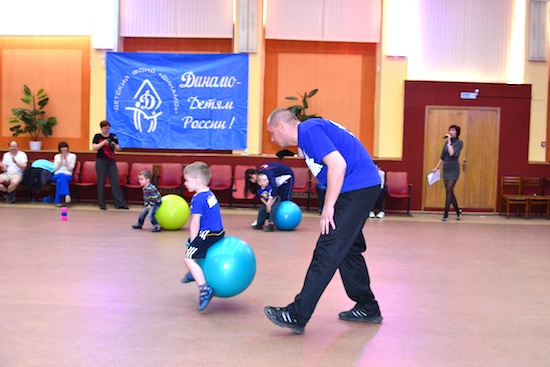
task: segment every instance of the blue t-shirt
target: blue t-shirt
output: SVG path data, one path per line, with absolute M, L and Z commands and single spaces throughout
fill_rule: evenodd
M 273 196 L 278 196 L 279 187 L 290 179 L 294 177 L 294 173 L 291 168 L 281 163 L 275 162 L 269 162 L 264 164 L 258 168 L 258 171 L 267 175 L 272 191 Z
M 327 185 L 327 167 L 322 160 L 325 156 L 334 151 L 338 150 L 346 162 L 347 166 L 341 193 L 373 186 L 380 186 L 381 182 L 377 167 L 374 164 L 370 155 L 366 149 L 354 135 L 344 127 L 332 121 L 319 118 L 314 118 L 301 122 L 298 126 L 298 144 L 301 154 L 305 159 L 307 165 L 312 173 L 322 185 Z
M 272 197 L 272 189 L 270 185 L 266 186 L 268 187 L 262 189 L 261 187 L 257 190 L 257 194 L 260 199 L 268 200 L 268 199 Z
M 199 232 L 208 230 L 211 232 L 218 233 L 223 230 L 223 226 L 220 208 L 218 201 L 214 193 L 210 190 L 197 193 L 192 197 L 191 204 L 191 214 L 197 214 L 201 216 Z

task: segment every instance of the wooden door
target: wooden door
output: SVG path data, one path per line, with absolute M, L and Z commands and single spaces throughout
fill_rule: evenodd
M 465 143 L 459 158 L 461 165 L 461 173 L 454 190 L 460 208 L 487 211 L 496 211 L 496 197 L 498 181 L 497 173 L 498 161 L 498 147 L 500 110 L 496 108 L 463 108 L 428 106 L 426 113 L 424 156 L 424 171 L 426 175 L 436 166 L 442 151 L 444 144 L 443 136 L 447 133 L 450 125 L 455 124 L 461 127 L 460 139 Z M 423 187 L 423 209 L 443 209 L 445 202 L 445 188 L 442 180 L 429 187 L 424 174 Z

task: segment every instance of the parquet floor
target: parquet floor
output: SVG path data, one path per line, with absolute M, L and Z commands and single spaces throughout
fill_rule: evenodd
M 257 260 L 257 273 L 251 286 L 239 296 L 228 298 L 215 298 L 202 314 L 196 310 L 198 290 L 194 284 L 179 283 L 185 272 L 182 259 L 188 229 L 151 233 L 149 222 L 142 231 L 129 228 L 137 219 L 139 207 L 133 206 L 130 211 L 113 210 L 101 211 L 94 206 L 74 205 L 69 208 L 69 221 L 61 222 L 58 208 L 45 204 L 0 204 L 0 367 L 55 366 L 408 366 L 550 366 L 550 221 L 538 218 L 530 219 L 468 215 L 461 221 L 440 222 L 440 214 L 416 214 L 412 217 L 388 214 L 385 219 L 369 220 L 364 228 L 369 250 L 365 253 L 374 288 L 385 320 L 381 325 L 357 324 L 337 320 L 337 313 L 352 307 L 337 274 L 322 297 L 304 335 L 296 335 L 269 322 L 262 312 L 264 305 L 282 306 L 289 303 L 300 289 L 318 233 L 318 214 L 306 213 L 296 231 L 266 233 L 249 229 L 256 211 L 243 209 L 223 209 L 223 216 L 227 234 L 243 238 L 253 247 Z

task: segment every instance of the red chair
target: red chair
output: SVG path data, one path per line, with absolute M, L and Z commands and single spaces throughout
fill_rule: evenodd
M 183 174 L 183 165 L 180 163 L 161 163 L 159 169 L 158 182 L 156 186 L 162 193 L 169 192 L 175 192 L 181 195 L 182 194 Z
M 153 163 L 140 163 L 134 162 L 131 166 L 129 175 L 128 176 L 128 180 L 125 186 L 126 192 L 126 200 L 128 203 L 128 189 L 138 189 L 141 191 L 142 187 L 139 183 L 138 178 L 139 173 L 145 170 L 149 171 L 153 174 Z
M 126 162 L 119 162 L 117 161 L 116 163 L 118 174 L 120 185 L 122 187 L 126 186 L 128 179 L 129 164 Z M 110 188 L 111 186 L 108 175 L 106 178 L 105 184 L 105 188 L 106 187 Z
M 291 168 L 294 173 L 294 183 L 292 191 L 292 195 L 298 197 L 307 197 L 307 211 L 310 207 L 311 189 L 311 185 L 310 170 L 306 167 L 293 167 Z
M 225 164 L 227 165 L 210 165 L 212 176 L 210 181 L 209 186 L 212 191 L 227 191 L 229 195 L 229 207 L 231 207 L 232 203 L 231 197 L 233 180 L 232 179 L 232 169 L 231 165 Z
M 412 187 L 408 180 L 408 176 L 407 172 L 394 172 L 390 171 L 386 173 L 385 178 L 386 184 L 388 188 L 387 195 L 394 198 L 403 198 L 407 199 L 407 210 L 406 212 L 408 216 L 411 216 L 410 211 L 411 193 Z
M 95 165 L 95 161 L 84 161 L 81 168 L 79 177 L 74 183 L 76 190 L 77 202 L 81 201 L 80 200 L 80 188 L 85 187 L 91 187 L 97 185 L 97 177 Z
M 151 163 L 140 163 L 134 162 L 131 166 L 127 184 L 126 183 L 126 188 L 131 189 L 140 189 L 142 188 L 140 184 L 139 185 L 138 177 L 139 173 L 145 170 L 146 170 L 150 171 L 153 175 L 153 164 Z
M 73 184 L 78 181 L 81 171 L 81 167 L 82 165 L 80 161 L 76 161 L 75 168 L 74 166 L 72 177 L 73 177 L 73 181 L 70 183 Z
M 257 169 L 257 166 L 243 165 L 236 165 L 234 168 L 233 182 L 232 191 L 232 199 L 255 199 L 256 195 L 253 193 L 245 192 L 245 173 L 247 169 Z
M 116 163 L 118 174 L 121 189 L 124 190 L 126 201 L 128 200 L 126 186 L 128 180 L 129 164 L 126 162 L 121 162 L 117 161 Z M 106 178 L 105 187 L 110 188 L 111 186 L 108 175 Z

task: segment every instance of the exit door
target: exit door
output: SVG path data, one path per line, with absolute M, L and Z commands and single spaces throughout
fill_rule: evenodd
M 428 187 L 426 176 L 438 163 L 445 142 L 442 137 L 448 132 L 449 126 L 454 124 L 461 127 L 461 134 L 459 138 L 463 141 L 464 145 L 459 157 L 461 168 L 460 176 L 455 186 L 454 190 L 459 207 L 467 210 L 496 211 L 498 176 L 498 152 L 500 108 L 471 108 L 428 106 L 426 112 L 424 151 L 423 209 L 444 209 L 445 201 L 445 190 L 443 179 Z

